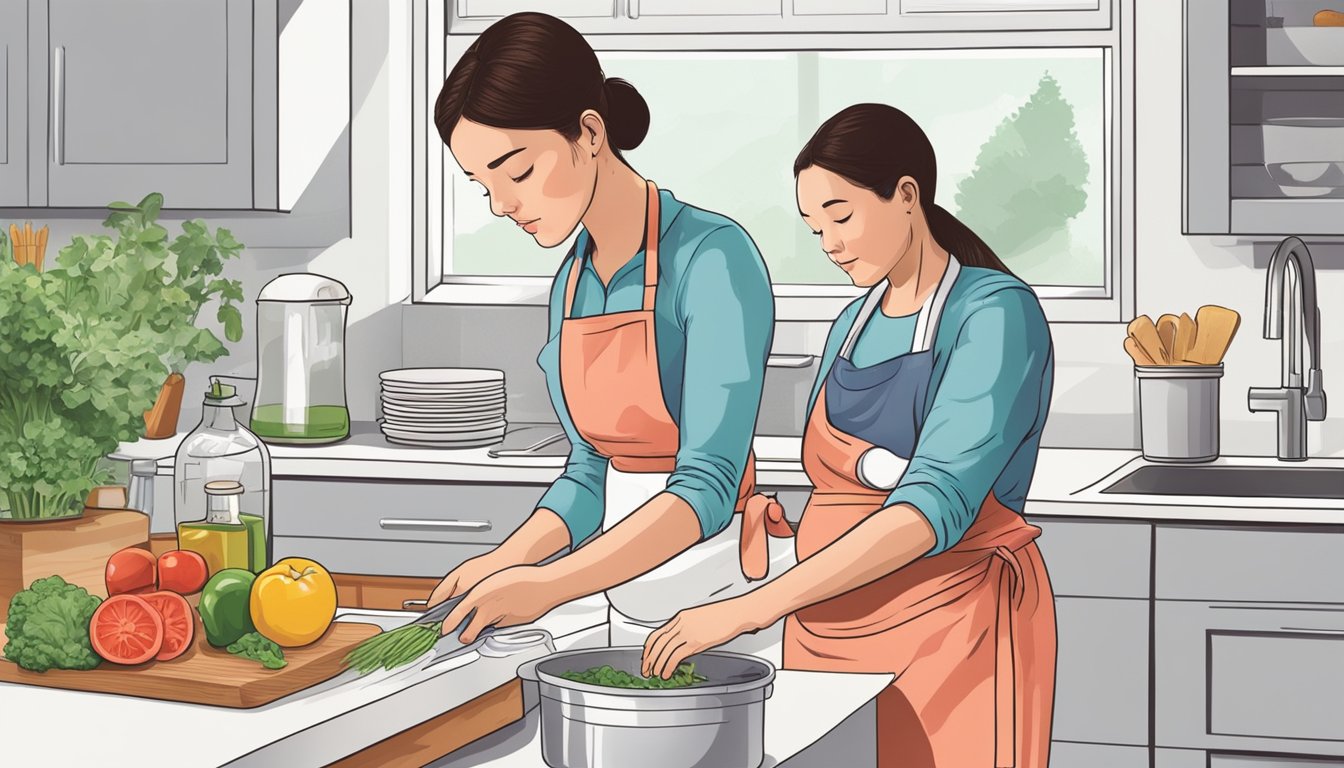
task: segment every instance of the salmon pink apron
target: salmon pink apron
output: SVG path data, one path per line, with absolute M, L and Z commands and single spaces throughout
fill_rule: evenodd
M 657 356 L 654 310 L 658 276 L 659 196 L 652 182 L 648 184 L 644 292 L 642 309 L 577 318 L 571 315 L 584 254 L 577 251 L 568 276 L 560 335 L 560 377 L 564 399 L 576 430 L 597 452 L 611 459 L 605 483 L 604 532 L 666 488 L 679 446 L 679 430 L 664 402 Z M 640 645 L 652 631 L 683 609 L 739 595 L 759 585 L 752 582 L 775 577 L 795 562 L 791 541 L 767 535 L 766 530 L 792 535 L 776 504 L 754 494 L 755 458 L 749 451 L 735 510 L 750 519 L 746 531 L 739 513 L 724 531 L 695 545 L 642 576 L 607 590 L 610 610 L 610 641 L 612 645 Z M 723 647 L 779 660 L 783 621 L 772 627 L 743 637 Z
M 889 672 L 897 678 L 877 699 L 878 765 L 887 768 L 955 768 L 975 766 L 1046 768 L 1053 701 L 1056 643 L 1053 597 L 1043 561 L 1034 540 L 1041 531 L 990 495 L 983 503 L 974 524 L 956 546 L 937 555 L 921 558 L 866 586 L 796 612 L 786 620 L 783 657 L 785 668 L 845 672 Z M 797 555 L 801 561 L 819 551 L 885 506 L 917 444 L 932 365 L 932 348 L 942 309 L 960 268 L 953 258 L 938 288 L 920 311 L 912 353 L 862 369 L 849 362 L 856 339 L 883 296 L 885 281 L 871 292 L 823 385 L 805 431 L 802 463 L 814 487 L 797 534 Z

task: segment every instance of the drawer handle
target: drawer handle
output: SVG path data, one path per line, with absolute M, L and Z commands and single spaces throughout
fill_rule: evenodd
M 439 520 L 431 519 L 398 519 L 382 518 L 379 526 L 384 529 L 413 529 L 428 528 L 472 532 L 484 532 L 492 529 L 492 524 L 488 521 Z
M 1282 631 L 1293 632 L 1328 634 L 1344 634 L 1344 629 L 1309 628 L 1297 627 L 1281 627 Z
M 767 367 L 774 368 L 784 368 L 801 369 L 810 367 L 817 358 L 812 355 L 788 355 L 780 354 L 778 355 L 769 355 L 767 359 Z

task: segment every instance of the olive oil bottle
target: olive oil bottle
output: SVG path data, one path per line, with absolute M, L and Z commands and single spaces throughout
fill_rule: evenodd
M 178 524 L 178 545 L 180 549 L 197 552 L 204 559 L 211 574 L 227 568 L 253 569 L 252 546 L 251 541 L 254 537 L 249 527 L 260 531 L 260 518 L 254 518 L 257 524 L 250 526 L 239 516 L 239 500 L 244 490 L 241 484 L 233 481 L 214 481 L 205 484 L 204 489 L 207 496 L 207 516 L 204 521 L 186 522 Z M 261 553 L 264 558 L 264 536 Z

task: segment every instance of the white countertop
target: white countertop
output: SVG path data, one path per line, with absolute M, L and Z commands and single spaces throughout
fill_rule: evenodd
M 547 653 L 543 647 L 514 657 L 486 657 L 473 653 L 426 669 L 421 662 L 401 670 L 375 672 L 360 678 L 351 672 L 260 708 L 237 709 L 0 683 L 0 743 L 5 746 L 6 764 L 89 765 L 164 765 L 218 767 L 319 765 L 332 762 L 482 695 L 514 678 L 519 664 Z M 561 606 L 534 624 L 550 632 L 558 649 L 599 645 L 592 629 L 606 624 L 606 600 L 600 595 Z M 386 628 L 404 623 L 415 614 L 387 611 L 341 610 L 341 618 L 381 624 Z
M 1100 491 L 1146 463 L 1138 451 L 1058 448 L 1043 448 L 1040 453 L 1025 512 L 1031 517 L 1091 517 L 1201 522 L 1318 524 L 1344 525 L 1344 499 L 1249 498 L 1104 494 Z M 407 447 L 387 443 L 373 423 L 358 423 L 347 441 L 320 447 L 270 446 L 274 478 L 361 478 L 387 480 L 537 484 L 547 485 L 560 475 L 565 460 L 562 456 L 490 458 L 487 449 L 450 450 Z M 758 471 L 757 481 L 760 486 L 807 489 L 810 485 L 800 463 L 801 438 L 757 437 L 754 442 Z M 124 458 L 159 459 L 160 474 L 169 474 L 179 438 L 124 444 L 114 456 Z M 1278 462 L 1272 457 L 1222 457 L 1209 465 L 1267 465 L 1328 468 L 1344 471 L 1344 458 L 1314 458 L 1304 462 Z
M 763 768 L 781 765 L 821 739 L 849 717 L 873 700 L 891 681 L 894 676 L 887 674 L 826 673 L 778 670 L 772 696 L 766 701 L 763 742 L 765 757 Z M 538 709 L 532 709 L 523 721 L 455 752 L 433 764 L 433 768 L 548 768 L 542 757 Z

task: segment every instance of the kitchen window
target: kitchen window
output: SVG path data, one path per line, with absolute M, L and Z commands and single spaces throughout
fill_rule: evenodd
M 713 41 L 676 35 L 589 35 L 608 76 L 624 77 L 637 87 L 651 106 L 651 128 L 643 144 L 625 155 L 634 167 L 685 202 L 728 215 L 746 228 L 766 259 L 775 287 L 779 319 L 830 321 L 858 291 L 826 258 L 796 210 L 791 162 L 822 121 L 846 106 L 865 101 L 891 102 L 911 115 L 931 137 L 939 162 L 936 201 L 967 223 L 998 252 L 1013 271 L 1036 288 L 1052 321 L 1120 321 L 1131 312 L 1126 194 L 1132 194 L 1123 169 L 1133 165 L 1127 151 L 1128 59 L 1116 30 L 1055 33 L 929 34 L 726 35 Z M 505 220 L 498 220 L 440 142 L 427 109 L 423 112 L 429 135 L 424 250 L 417 267 L 417 300 L 432 302 L 541 304 L 569 244 L 542 250 Z M 449 34 L 440 68 L 425 84 L 431 105 L 445 73 L 473 38 Z

